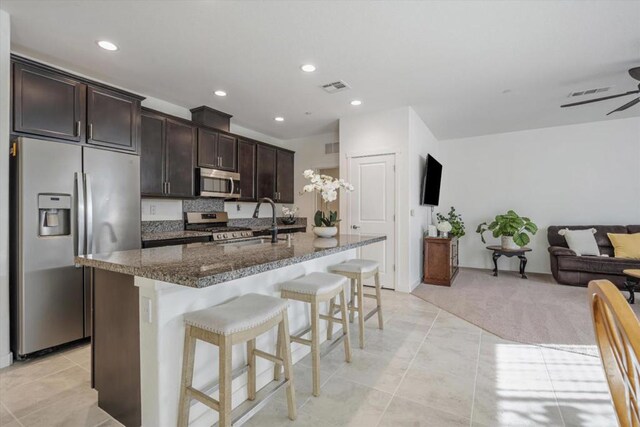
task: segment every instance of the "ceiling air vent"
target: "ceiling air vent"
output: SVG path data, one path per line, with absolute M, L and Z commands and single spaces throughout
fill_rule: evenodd
M 322 89 L 331 94 L 347 90 L 351 87 L 347 84 L 347 83 L 341 80 L 340 81 L 336 81 L 331 83 L 325 84 L 321 86 Z
M 603 88 L 598 88 L 571 92 L 568 96 L 569 98 L 581 96 L 591 95 L 609 91 L 612 87 L 601 87 Z
M 330 154 L 339 153 L 339 142 L 334 142 L 336 143 L 329 143 L 325 144 L 325 154 Z

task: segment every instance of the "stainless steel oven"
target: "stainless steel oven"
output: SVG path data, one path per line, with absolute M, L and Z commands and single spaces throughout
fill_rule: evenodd
M 241 197 L 240 182 L 240 174 L 237 173 L 205 168 L 198 168 L 198 195 L 202 197 L 216 197 L 232 199 Z

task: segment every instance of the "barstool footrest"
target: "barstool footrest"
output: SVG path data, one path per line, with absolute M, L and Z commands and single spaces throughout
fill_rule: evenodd
M 281 365 L 284 363 L 284 360 L 271 354 L 258 349 L 253 349 L 254 355 L 270 361 L 276 364 Z
M 220 409 L 220 405 L 218 401 L 198 390 L 192 387 L 187 387 L 186 389 L 189 396 L 194 399 L 204 404 L 217 411 L 221 410 Z
M 319 314 L 319 318 L 323 320 L 331 320 L 335 322 L 342 322 L 342 320 L 341 318 L 337 318 L 335 317 L 322 314 Z M 336 314 L 335 312 L 334 314 Z
M 304 338 L 302 338 L 299 336 L 291 336 L 291 341 L 294 342 L 305 345 L 310 346 L 312 345 L 312 341 Z
M 280 381 L 272 381 L 259 390 L 256 395 L 256 399 L 253 401 L 246 401 L 232 411 L 232 421 L 232 425 L 241 425 L 245 423 L 250 419 L 269 402 L 282 387 L 288 384 L 291 381 L 284 379 Z M 235 413 L 240 413 L 236 416 L 233 415 Z
M 372 310 L 364 316 L 364 319 L 365 321 L 372 317 L 375 314 L 380 310 L 380 306 L 378 306 Z

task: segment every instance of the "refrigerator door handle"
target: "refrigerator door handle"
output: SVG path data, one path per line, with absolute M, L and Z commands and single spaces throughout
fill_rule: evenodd
M 86 233 L 87 237 L 86 254 L 92 253 L 93 247 L 93 214 L 92 193 L 92 189 L 90 175 L 84 172 L 85 199 L 86 221 Z
M 74 175 L 74 181 L 76 200 L 76 216 L 75 220 L 76 232 L 76 239 L 74 243 L 76 256 L 85 255 L 85 208 L 84 185 L 83 174 L 77 171 Z M 76 265 L 77 268 L 81 267 L 80 265 Z

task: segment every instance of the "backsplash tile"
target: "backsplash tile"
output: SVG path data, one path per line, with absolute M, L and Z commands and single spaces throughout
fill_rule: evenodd
M 182 220 L 163 220 L 159 221 L 141 221 L 141 232 L 143 233 L 170 232 L 179 231 L 183 230 L 184 226 Z
M 224 211 L 224 199 L 214 198 L 200 198 L 198 199 L 186 199 L 182 201 L 183 208 L 183 212 L 203 212 Z

